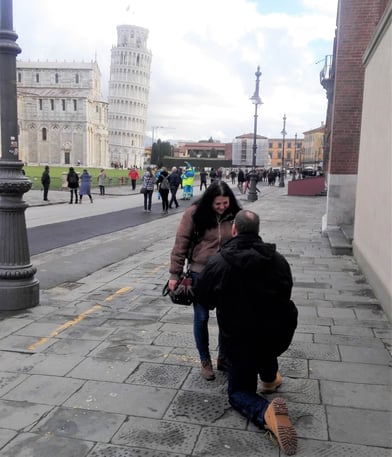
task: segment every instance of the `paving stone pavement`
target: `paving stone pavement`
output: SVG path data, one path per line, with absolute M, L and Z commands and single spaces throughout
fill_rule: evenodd
M 281 454 L 277 445 L 265 432 L 256 428 L 231 408 L 227 401 L 225 374 L 218 372 L 215 382 L 202 381 L 192 333 L 192 309 L 172 304 L 161 292 L 168 275 L 169 256 L 180 214 L 112 234 L 113 242 L 133 242 L 155 233 L 155 241 L 143 251 L 74 282 L 67 282 L 41 292 L 41 303 L 36 308 L 0 314 L 0 457 L 183 457 L 188 456 L 221 457 L 277 457 Z M 325 210 L 326 197 L 287 197 L 287 189 L 262 187 L 258 201 L 250 204 L 240 195 L 241 203 L 259 214 L 262 222 L 261 236 L 268 242 L 275 242 L 291 264 L 294 280 L 293 298 L 299 309 L 299 325 L 292 345 L 280 359 L 280 370 L 284 379 L 278 394 L 287 400 L 290 416 L 299 435 L 298 457 L 352 457 L 392 457 L 391 412 L 391 326 L 353 257 L 332 255 L 326 238 L 321 235 L 321 217 Z M 217 325 L 212 313 L 210 329 L 214 357 L 217 349 Z M 55 250 L 45 256 L 61 256 L 61 251 Z M 37 263 L 39 275 L 40 256 L 31 260 Z

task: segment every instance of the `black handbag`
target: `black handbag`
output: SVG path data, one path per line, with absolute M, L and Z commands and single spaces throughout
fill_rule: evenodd
M 192 286 L 192 282 L 191 273 L 189 269 L 187 272 L 182 274 L 175 287 L 174 290 L 169 290 L 168 287 L 169 280 L 165 285 L 162 292 L 162 296 L 169 296 L 171 300 L 174 304 L 189 306 L 194 302 L 194 292 Z
M 141 187 L 140 189 L 140 193 L 143 194 L 144 194 L 148 191 L 147 190 L 145 187 Z

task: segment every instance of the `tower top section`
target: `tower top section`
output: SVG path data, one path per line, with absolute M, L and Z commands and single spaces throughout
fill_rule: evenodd
M 118 38 L 117 47 L 128 47 L 139 48 L 142 50 L 147 50 L 148 29 L 141 27 L 133 25 L 118 25 L 117 28 L 117 34 Z

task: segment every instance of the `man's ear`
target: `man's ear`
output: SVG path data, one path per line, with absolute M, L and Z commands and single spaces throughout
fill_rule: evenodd
M 237 231 L 235 223 L 233 221 L 231 231 L 233 237 L 237 236 Z

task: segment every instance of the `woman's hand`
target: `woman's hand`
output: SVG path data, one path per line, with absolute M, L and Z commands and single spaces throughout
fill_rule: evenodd
M 174 290 L 176 285 L 178 281 L 175 279 L 170 279 L 168 283 L 168 289 L 170 290 Z

